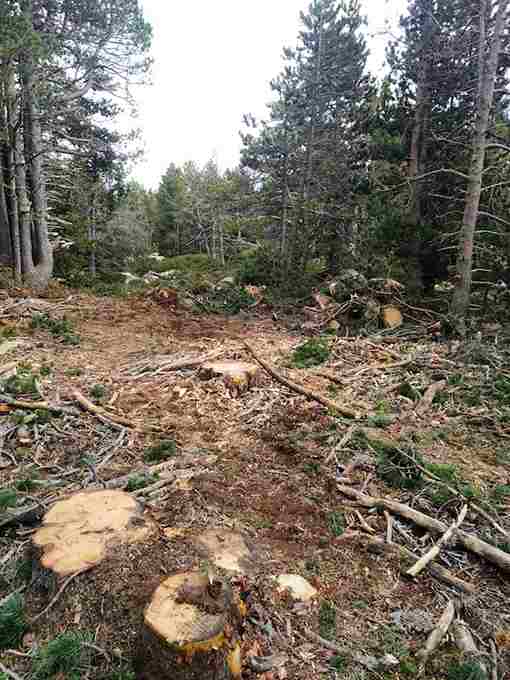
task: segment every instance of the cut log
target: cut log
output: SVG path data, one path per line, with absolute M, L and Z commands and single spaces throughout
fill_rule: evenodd
M 223 580 L 210 580 L 206 575 L 199 573 L 186 573 L 172 576 L 164 581 L 156 590 L 144 614 L 144 622 L 135 657 L 135 672 L 138 680 L 233 680 L 241 677 L 240 625 L 244 612 L 244 606 L 236 598 L 230 585 Z
M 145 516 L 139 503 L 131 495 L 115 490 L 102 490 L 77 493 L 66 499 L 57 502 L 44 516 L 41 528 L 33 535 L 32 544 L 40 568 L 47 570 L 54 576 L 57 582 L 66 576 L 86 571 L 102 562 L 113 551 L 119 546 L 141 542 L 156 532 L 156 526 Z
M 239 361 L 220 361 L 204 363 L 200 370 L 200 376 L 204 379 L 222 378 L 228 388 L 236 394 L 241 394 L 259 383 L 260 375 L 260 371 L 257 365 Z
M 381 311 L 381 316 L 383 324 L 386 328 L 391 329 L 400 327 L 403 323 L 403 319 L 402 314 L 398 308 L 390 305 L 385 307 Z

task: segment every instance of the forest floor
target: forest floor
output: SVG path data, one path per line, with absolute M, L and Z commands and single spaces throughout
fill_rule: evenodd
M 462 527 L 509 554 L 510 544 L 502 533 L 510 531 L 510 376 L 505 328 L 497 330 L 501 337 L 453 346 L 424 337 L 327 337 L 328 355 L 322 365 L 296 369 L 292 352 L 306 341 L 298 322 L 278 319 L 261 309 L 247 318 L 195 315 L 188 310 L 162 306 L 145 297 L 97 298 L 78 293 L 40 305 L 50 317 L 68 319 L 62 331 L 78 344 L 65 344 L 55 325 L 33 322 L 34 306 L 11 299 L 0 300 L 0 322 L 16 336 L 0 344 L 0 369 L 9 380 L 23 374 L 34 376 L 39 397 L 14 391 L 16 400 L 29 399 L 76 408 L 77 392 L 104 408 L 98 415 L 83 409 L 48 418 L 43 409 L 20 408 L 0 398 L 0 514 L 0 601 L 18 588 L 25 591 L 25 621 L 31 621 L 45 608 L 45 597 L 26 576 L 25 552 L 42 513 L 58 496 L 133 473 L 126 487 L 142 498 L 148 450 L 162 441 L 175 440 L 175 479 L 160 493 L 146 499 L 146 508 L 163 529 L 161 541 L 129 571 L 119 554 L 109 573 L 89 571 L 72 580 L 47 612 L 32 623 L 16 648 L 0 651 L 5 677 L 52 677 L 29 674 L 33 656 L 61 632 L 84 630 L 92 634 L 86 664 L 77 676 L 56 670 L 54 677 L 131 679 L 129 667 L 141 606 L 166 574 L 201 567 L 193 538 L 207 529 L 227 529 L 242 533 L 257 555 L 256 569 L 236 581 L 249 605 L 244 637 L 245 678 L 308 680 L 319 678 L 412 678 L 420 671 L 419 653 L 450 600 L 469 629 L 482 656 L 475 659 L 460 652 L 450 634 L 430 656 L 422 678 L 510 678 L 510 582 L 503 568 L 454 544 L 445 547 L 436 562 L 474 587 L 470 597 L 435 577 L 428 567 L 413 580 L 402 575 L 402 560 L 383 551 L 373 538 L 385 539 L 391 521 L 394 541 L 422 555 L 438 538 L 407 519 L 365 507 L 340 492 L 340 484 L 374 496 L 396 500 L 451 525 L 466 499 L 481 504 L 502 526 L 500 533 L 471 507 Z M 254 361 L 244 342 L 281 374 L 312 391 L 353 408 L 360 417 L 353 420 L 285 387 L 261 368 L 261 381 L 243 394 L 234 393 L 221 379 L 202 380 L 196 367 L 170 370 L 164 363 L 205 356 Z M 318 592 L 307 604 L 275 593 L 270 576 L 301 574 Z M 392 441 L 461 494 L 455 495 L 401 460 L 391 460 L 377 438 Z M 264 657 L 284 653 L 274 668 L 259 674 L 251 668 L 250 657 Z

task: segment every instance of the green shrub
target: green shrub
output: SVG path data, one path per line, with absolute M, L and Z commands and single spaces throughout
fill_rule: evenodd
M 425 466 L 428 472 L 432 474 L 443 482 L 453 484 L 458 478 L 458 471 L 455 465 L 448 464 L 434 463 L 427 463 Z
M 79 336 L 75 333 L 72 322 L 64 317 L 61 319 L 53 319 L 46 313 L 35 313 L 32 317 L 30 325 L 32 329 L 44 329 L 50 332 L 53 337 L 61 339 L 63 344 L 78 345 L 80 341 Z
M 27 628 L 24 616 L 23 607 L 23 598 L 19 593 L 15 593 L 8 598 L 0 607 L 0 649 L 14 648 L 18 646 Z
M 39 680 L 50 678 L 58 674 L 64 673 L 67 678 L 78 679 L 83 677 L 83 671 L 85 670 L 90 653 L 84 644 L 92 641 L 92 635 L 81 632 L 67 632 L 61 634 L 37 650 L 33 660 L 33 677 Z
M 345 521 L 344 517 L 342 513 L 337 511 L 333 511 L 328 516 L 328 525 L 331 532 L 335 537 L 339 537 L 344 533 L 345 529 Z
M 91 387 L 90 392 L 90 396 L 97 401 L 101 401 L 106 395 L 106 390 L 104 386 L 100 384 L 96 384 Z
M 333 640 L 336 636 L 336 624 L 337 614 L 336 609 L 331 602 L 324 600 L 320 603 L 319 616 L 319 627 L 320 635 L 327 640 Z
M 155 463 L 161 462 L 175 455 L 177 449 L 175 440 L 164 440 L 146 450 L 144 455 L 144 459 L 146 462 Z
M 8 378 L 3 385 L 6 392 L 14 396 L 38 394 L 36 378 L 30 367 L 17 366 L 16 374 Z
M 255 303 L 255 299 L 248 293 L 244 287 L 232 286 L 212 290 L 208 292 L 205 298 L 205 304 L 210 312 L 219 314 L 232 315 L 238 314 L 242 309 L 246 309 L 250 307 Z
M 387 446 L 379 446 L 375 445 L 378 455 L 377 471 L 380 477 L 389 485 L 397 488 L 410 490 L 422 486 L 423 474 L 418 465 L 424 466 L 424 461 L 418 452 L 410 447 L 394 448 Z
M 241 284 L 248 285 L 267 285 L 271 286 L 277 284 L 279 277 L 280 266 L 279 255 L 271 246 L 266 245 L 256 249 L 246 251 L 240 255 L 237 276 Z
M 144 488 L 150 484 L 156 482 L 158 478 L 158 475 L 134 475 L 130 477 L 126 486 L 126 491 L 130 492 L 139 490 Z
M 330 351 L 329 344 L 325 341 L 321 339 L 310 339 L 295 349 L 292 355 L 292 364 L 298 368 L 307 368 L 319 365 L 327 361 L 330 355 Z
M 486 672 L 482 669 L 478 663 L 473 661 L 451 665 L 448 669 L 447 676 L 448 680 L 487 680 L 488 677 Z
M 0 511 L 3 511 L 10 507 L 15 507 L 17 503 L 17 495 L 15 490 L 11 489 L 0 489 Z

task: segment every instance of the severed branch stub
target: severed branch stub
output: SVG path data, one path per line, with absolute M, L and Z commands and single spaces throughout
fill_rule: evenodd
M 206 574 L 192 572 L 172 576 L 164 581 L 156 590 L 144 614 L 144 624 L 139 638 L 135 660 L 135 669 L 138 680 L 235 680 L 241 677 L 241 661 L 240 628 L 244 611 L 243 606 L 237 599 L 229 583 L 220 579 L 210 579 Z
M 454 603 L 449 601 L 436 627 L 431 632 L 427 640 L 424 648 L 417 653 L 424 663 L 426 662 L 434 650 L 438 648 L 453 622 L 456 612 Z
M 442 547 L 447 545 L 451 540 L 455 538 L 456 533 L 466 516 L 468 510 L 468 506 L 464 505 L 457 519 L 449 528 L 432 548 L 415 563 L 412 567 L 407 570 L 406 574 L 409 576 L 415 577 L 431 562 L 440 554 Z

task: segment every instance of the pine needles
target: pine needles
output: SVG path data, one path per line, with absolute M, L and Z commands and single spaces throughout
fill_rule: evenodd
M 0 607 L 0 649 L 15 648 L 18 646 L 27 628 L 23 611 L 23 597 L 18 593 L 13 593 Z

